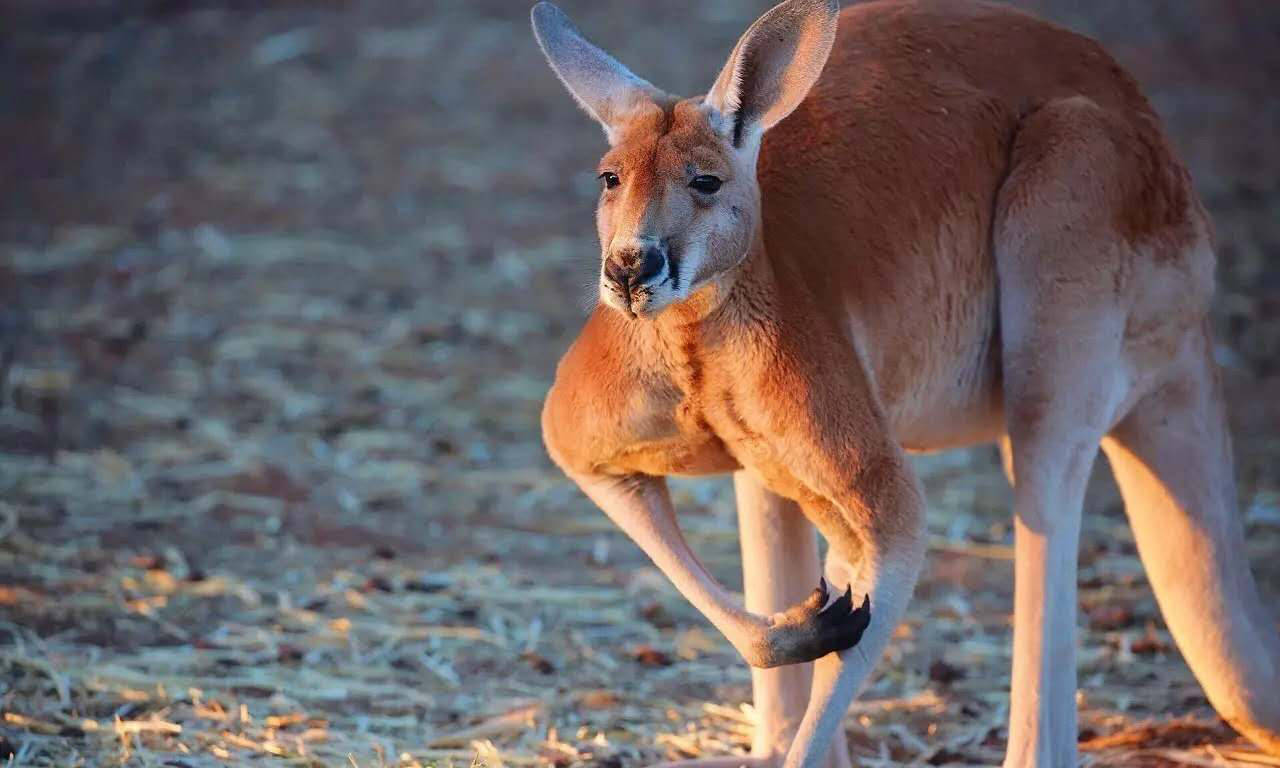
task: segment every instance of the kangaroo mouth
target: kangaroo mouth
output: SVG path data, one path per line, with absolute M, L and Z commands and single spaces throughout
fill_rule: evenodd
M 667 286 L 675 287 L 677 278 L 673 262 L 669 258 L 661 273 L 643 282 L 605 280 L 607 291 L 616 299 L 616 307 L 631 319 L 639 319 L 654 314 L 652 306 L 658 290 Z
M 626 312 L 631 319 L 637 319 L 646 314 L 647 305 L 652 297 L 652 290 L 647 286 L 633 286 L 623 292 Z

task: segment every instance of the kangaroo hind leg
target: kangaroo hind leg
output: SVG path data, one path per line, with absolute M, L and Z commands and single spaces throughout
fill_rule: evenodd
M 1101 439 L 1113 425 L 1129 393 L 1123 345 L 1127 306 L 1115 298 L 1114 287 L 1131 252 L 1114 227 L 1117 188 L 1125 182 L 1109 139 L 1111 116 L 1087 99 L 1075 98 L 1048 103 L 1023 121 L 1011 158 L 1011 170 L 999 195 L 993 238 L 999 280 L 1003 380 L 1007 437 L 1001 446 L 1006 472 L 1014 487 L 1015 557 L 1013 656 L 1006 768 L 1057 768 L 1077 765 L 1076 657 L 1077 559 L 1084 494 Z

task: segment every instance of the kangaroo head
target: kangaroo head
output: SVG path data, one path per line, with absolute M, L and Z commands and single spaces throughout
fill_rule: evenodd
M 535 35 L 552 68 L 585 111 L 603 125 L 610 147 L 598 166 L 601 189 L 596 225 L 601 245 L 600 297 L 606 304 L 633 317 L 649 317 L 713 284 L 726 289 L 746 255 L 760 222 L 760 197 L 755 168 L 763 134 L 795 109 L 818 78 L 833 44 L 838 10 L 837 0 L 787 0 L 760 17 L 739 41 L 707 95 L 682 100 L 658 90 L 583 37 L 558 7 L 542 1 L 531 11 Z

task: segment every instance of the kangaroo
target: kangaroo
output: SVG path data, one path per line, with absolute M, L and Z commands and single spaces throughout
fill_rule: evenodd
M 841 720 L 904 613 L 925 557 L 924 498 L 905 453 L 998 442 L 1014 495 L 1016 553 L 1012 676 L 1006 766 L 1075 766 L 1077 737 L 1075 644 L 1077 553 L 1085 484 L 1100 447 L 1113 466 L 1146 571 L 1175 640 L 1218 713 L 1262 748 L 1280 755 L 1280 636 L 1245 561 L 1223 399 L 1207 321 L 1215 263 L 1211 225 L 1154 112 L 1131 77 L 1091 40 L 1003 6 L 970 0 L 868 1 L 840 11 L 836 0 L 786 0 L 749 27 L 705 96 L 683 99 L 665 94 L 585 39 L 558 8 L 541 2 L 532 11 L 534 33 L 553 70 L 586 112 L 603 126 L 609 146 L 599 165 L 600 301 L 560 364 L 541 417 L 545 443 L 553 460 L 639 547 L 750 663 L 759 722 L 751 756 L 697 761 L 697 765 L 848 766 Z M 744 567 L 745 605 L 711 577 L 681 535 L 664 476 L 735 473 Z M 825 566 L 818 565 L 815 528 L 829 544 Z

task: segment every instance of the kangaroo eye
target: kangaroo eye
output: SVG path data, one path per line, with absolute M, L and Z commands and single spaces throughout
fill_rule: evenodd
M 612 172 L 607 171 L 600 174 L 599 178 L 603 181 L 604 185 L 607 189 L 613 189 L 620 185 L 620 179 L 618 175 Z
M 692 180 L 689 185 L 694 190 L 707 194 L 713 194 L 719 190 L 723 182 L 720 178 L 710 175 L 699 175 Z

